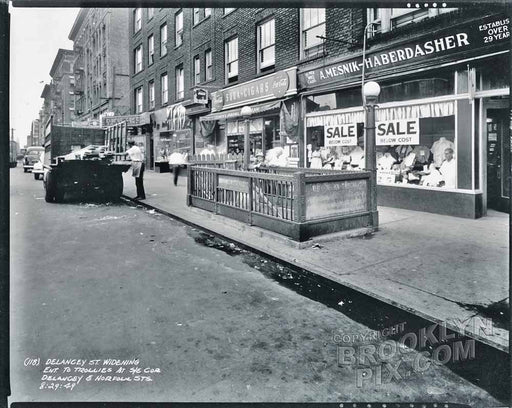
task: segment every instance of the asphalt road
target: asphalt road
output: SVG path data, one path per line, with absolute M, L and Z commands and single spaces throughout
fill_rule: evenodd
M 45 202 L 43 184 L 18 168 L 11 170 L 11 402 L 22 401 L 411 401 L 468 403 L 473 406 L 490 406 L 500 404 L 486 392 L 413 350 L 403 354 L 399 346 L 384 348 L 382 337 L 368 342 L 383 353 L 373 352 L 368 359 L 350 360 L 351 349 L 357 357 L 367 343 L 360 340 L 371 330 L 339 312 L 284 287 L 260 271 L 268 261 L 261 257 L 259 266 L 253 257 L 233 245 L 220 246 L 199 231 L 158 214 L 124 204 L 78 203 L 49 204 Z M 138 360 L 125 365 L 105 365 L 105 359 Z M 111 368 L 113 372 L 95 373 L 88 382 L 85 367 L 90 371 Z M 356 341 L 340 342 L 341 335 L 347 335 Z M 108 376 L 117 377 L 117 381 L 107 381 Z

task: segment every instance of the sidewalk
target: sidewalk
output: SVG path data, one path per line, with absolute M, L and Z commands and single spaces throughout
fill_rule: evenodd
M 142 203 L 198 226 L 344 285 L 435 322 L 445 322 L 449 328 L 458 331 L 456 323 L 476 316 L 489 317 L 487 313 L 500 301 L 508 300 L 509 275 L 508 270 L 508 214 L 489 211 L 488 216 L 475 220 L 383 207 L 379 207 L 380 230 L 368 238 L 344 238 L 335 234 L 331 237 L 314 239 L 306 247 L 299 249 L 295 243 L 287 238 L 271 232 L 201 210 L 186 206 L 186 176 L 180 176 L 178 187 L 172 186 L 172 175 L 168 173 L 156 173 L 149 171 L 144 174 L 147 198 Z M 465 330 L 483 342 L 503 350 L 508 351 L 508 331 L 493 325 L 492 333 L 486 333 L 479 328 L 480 319 L 472 319 Z M 136 196 L 134 180 L 128 171 L 124 176 L 124 195 L 130 198 Z

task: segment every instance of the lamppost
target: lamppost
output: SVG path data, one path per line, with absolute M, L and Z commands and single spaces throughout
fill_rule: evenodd
M 378 226 L 377 197 L 376 172 L 376 151 L 375 128 L 375 111 L 377 99 L 380 93 L 380 87 L 378 83 L 373 81 L 369 81 L 364 84 L 363 91 L 364 100 L 363 101 L 365 113 L 365 169 L 370 172 L 370 206 L 369 210 L 372 218 L 372 226 L 377 229 Z
M 250 159 L 250 138 L 249 140 L 250 132 L 250 118 L 252 114 L 252 108 L 249 106 L 244 106 L 241 110 L 241 114 L 244 119 L 245 124 L 244 141 L 244 153 L 243 170 L 246 171 L 249 169 Z

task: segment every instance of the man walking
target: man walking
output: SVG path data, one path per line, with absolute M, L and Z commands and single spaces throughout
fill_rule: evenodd
M 146 199 L 144 187 L 143 182 L 143 176 L 145 167 L 144 162 L 144 158 L 141 149 L 137 146 L 136 146 L 134 141 L 129 141 L 128 143 L 129 149 L 125 153 L 130 157 L 132 164 L 131 166 L 132 170 L 132 176 L 135 177 L 135 182 L 137 190 L 137 196 L 134 198 L 142 200 Z
M 173 180 L 174 186 L 177 186 L 179 173 L 182 166 L 183 168 L 186 163 L 187 163 L 186 153 L 181 153 L 177 150 L 176 150 L 170 155 L 169 160 L 169 164 L 171 168 L 172 166 L 173 176 Z

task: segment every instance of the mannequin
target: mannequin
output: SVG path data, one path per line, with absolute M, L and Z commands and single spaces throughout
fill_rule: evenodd
M 454 148 L 454 143 L 448 140 L 444 137 L 440 137 L 433 145 L 431 149 L 431 151 L 434 157 L 434 163 L 438 169 L 441 165 L 444 159 L 444 154 L 445 150 L 449 148 L 453 150 Z
M 379 158 L 377 164 L 379 169 L 384 170 L 391 170 L 392 167 L 396 160 L 393 157 L 390 152 L 385 152 L 381 158 Z

